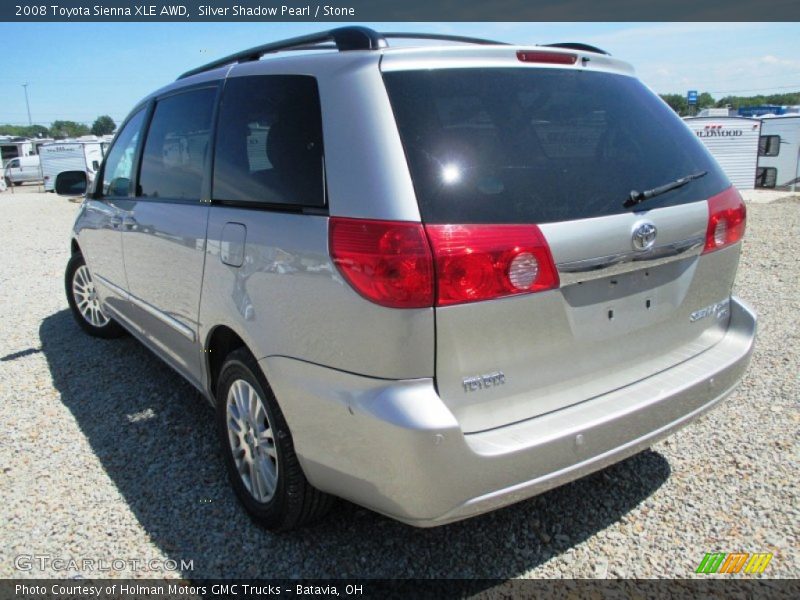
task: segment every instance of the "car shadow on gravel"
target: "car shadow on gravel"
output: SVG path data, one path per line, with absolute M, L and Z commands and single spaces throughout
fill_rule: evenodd
M 433 529 L 412 528 L 343 501 L 339 502 L 323 522 L 296 532 L 275 535 L 254 525 L 237 503 L 229 487 L 214 434 L 212 410 L 197 391 L 130 336 L 115 340 L 94 340 L 81 332 L 66 309 L 46 318 L 40 328 L 41 346 L 62 403 L 69 409 L 105 471 L 146 534 L 166 556 L 178 562 L 192 561 L 193 568 L 182 571 L 185 578 L 232 577 L 362 577 L 381 577 L 515 578 L 556 556 L 568 554 L 569 549 L 620 520 L 662 485 L 671 472 L 666 458 L 649 450 L 611 467 L 527 501 L 473 519 Z M 109 558 L 150 558 L 146 548 L 131 548 L 131 556 Z M 106 528 L 126 520 L 109 517 Z M 121 527 L 119 537 L 131 534 Z M 585 577 L 594 574 L 587 564 Z

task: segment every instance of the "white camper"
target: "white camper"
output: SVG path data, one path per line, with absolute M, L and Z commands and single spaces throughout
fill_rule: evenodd
M 758 167 L 756 174 L 756 186 L 760 188 L 775 188 L 795 191 L 800 190 L 800 114 L 788 114 L 783 116 L 765 116 L 762 120 L 761 135 L 759 147 Z
M 8 162 L 15 158 L 31 156 L 35 155 L 35 151 L 33 141 L 27 138 L 8 136 L 0 136 L 0 160 L 4 169 Z
M 45 191 L 53 191 L 57 174 L 66 171 L 85 171 L 91 181 L 102 163 L 104 151 L 102 140 L 69 140 L 42 145 L 40 152 L 41 165 Z
M 690 117 L 683 120 L 704 144 L 737 189 L 754 189 L 755 183 L 761 121 L 756 119 L 737 117 Z

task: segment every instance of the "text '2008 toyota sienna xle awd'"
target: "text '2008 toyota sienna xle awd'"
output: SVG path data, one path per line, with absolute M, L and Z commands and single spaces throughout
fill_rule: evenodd
M 410 524 L 433 527 L 522 500 L 639 452 L 714 406 L 736 386 L 748 363 L 755 335 L 755 316 L 731 294 L 745 227 L 745 205 L 720 168 L 675 114 L 637 79 L 628 65 L 581 43 L 520 47 L 442 36 L 380 34 L 365 28 L 349 27 L 249 49 L 192 71 L 140 102 L 121 127 L 76 220 L 66 281 L 68 299 L 79 324 L 90 334 L 109 338 L 129 331 L 205 394 L 216 407 L 218 430 L 232 484 L 247 510 L 271 529 L 293 528 L 322 515 L 336 495 Z M 59 178 L 59 190 L 82 188 L 82 173 L 66 173 Z M 388 47 L 394 37 L 427 38 L 419 47 Z

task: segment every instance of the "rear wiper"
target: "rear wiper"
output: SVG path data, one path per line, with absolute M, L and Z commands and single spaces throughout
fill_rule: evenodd
M 641 192 L 634 190 L 630 192 L 629 197 L 623 204 L 624 208 L 629 208 L 647 200 L 683 186 L 694 180 L 707 175 L 707 171 L 700 171 L 689 175 L 666 184 L 647 190 Z

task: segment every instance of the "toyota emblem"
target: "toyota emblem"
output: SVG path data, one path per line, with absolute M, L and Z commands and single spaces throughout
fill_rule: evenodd
M 638 223 L 634 228 L 632 238 L 632 242 L 634 249 L 641 251 L 650 249 L 654 244 L 656 238 L 657 232 L 656 226 L 649 222 Z

